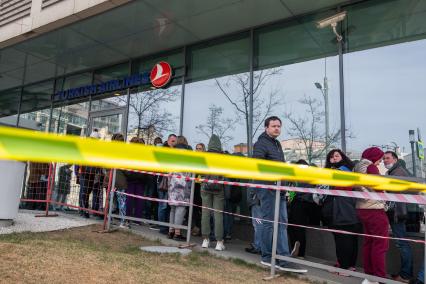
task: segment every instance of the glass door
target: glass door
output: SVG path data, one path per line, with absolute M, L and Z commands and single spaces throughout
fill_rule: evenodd
M 111 140 L 112 135 L 116 133 L 120 133 L 126 136 L 126 125 L 127 121 L 126 108 L 119 108 L 110 110 L 102 111 L 98 111 L 90 112 L 89 117 L 89 136 L 97 131 L 101 140 Z

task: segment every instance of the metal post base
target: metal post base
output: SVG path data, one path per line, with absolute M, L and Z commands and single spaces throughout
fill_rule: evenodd
M 59 215 L 55 213 L 53 214 L 48 214 L 50 213 L 46 214 L 35 215 L 35 217 L 55 217 L 59 216 Z
M 0 219 L 0 228 L 6 227 L 10 227 L 9 226 L 13 225 L 14 221 L 11 219 Z

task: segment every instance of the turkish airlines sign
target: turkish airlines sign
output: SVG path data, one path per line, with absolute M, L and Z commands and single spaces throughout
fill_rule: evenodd
M 103 82 L 96 84 L 87 85 L 69 89 L 60 91 L 56 93 L 52 96 L 52 100 L 56 102 L 59 101 L 64 101 L 96 95 L 113 92 L 129 88 L 139 87 L 138 86 L 151 84 L 156 88 L 161 88 L 167 85 L 172 78 L 172 67 L 166 62 L 159 62 L 153 68 L 151 72 L 147 71 L 139 74 L 135 74 L 124 77 Z
M 154 87 L 159 88 L 163 87 L 169 83 L 172 77 L 172 69 L 170 65 L 166 62 L 163 61 L 156 64 L 151 71 L 150 76 L 151 83 Z

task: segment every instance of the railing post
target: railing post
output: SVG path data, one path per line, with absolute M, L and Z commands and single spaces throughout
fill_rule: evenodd
M 426 283 L 426 272 L 425 274 L 426 270 L 426 226 L 422 227 L 424 227 L 424 232 L 425 236 L 424 240 L 425 242 L 423 246 L 424 248 L 424 261 L 423 266 L 424 264 L 423 271 L 424 269 L 423 274 L 423 283 Z M 424 208 L 424 218 L 423 222 L 425 222 L 425 226 L 426 224 L 426 208 Z
M 108 183 L 107 190 L 105 198 L 104 215 L 104 230 L 106 230 L 108 228 L 109 231 L 109 223 L 107 227 L 108 217 L 109 207 L 111 206 L 112 202 L 112 201 L 110 202 L 111 187 L 112 183 L 113 177 L 115 177 L 113 174 L 114 170 L 112 168 L 109 172 Z
M 192 222 L 193 208 L 194 196 L 195 184 L 195 180 L 196 179 L 192 179 L 191 187 L 190 200 L 188 218 L 188 228 L 187 232 L 186 241 L 189 246 L 190 243 L 191 234 Z M 191 175 L 194 178 L 196 177 L 195 173 Z
M 45 212 L 46 217 L 48 215 L 49 203 L 50 196 L 49 196 L 51 192 L 51 188 L 52 172 L 52 167 L 53 163 L 49 163 L 49 171 L 47 179 L 47 188 L 46 197 L 46 201 L 45 206 L 46 204 Z
M 275 190 L 275 209 L 274 213 L 273 234 L 272 252 L 271 263 L 271 277 L 274 277 L 275 275 L 276 253 L 278 238 L 279 219 L 280 213 L 279 215 L 280 209 L 280 192 L 279 190 Z M 277 184 L 279 187 L 281 184 L 280 180 Z
M 110 230 L 111 221 L 111 217 L 113 204 L 113 199 L 114 193 L 113 189 L 115 185 L 116 171 L 115 169 L 111 169 L 110 171 L 106 199 L 106 203 L 104 209 L 104 230 Z M 108 209 L 108 213 L 107 215 L 107 211 Z

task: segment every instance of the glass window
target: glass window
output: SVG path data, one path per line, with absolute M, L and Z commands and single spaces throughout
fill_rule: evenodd
M 173 69 L 173 76 L 176 77 L 182 76 L 184 72 L 184 57 L 183 50 L 179 50 L 177 51 L 168 53 L 161 55 L 157 55 L 136 60 L 133 63 L 132 69 L 132 73 L 150 72 L 156 63 L 161 62 L 159 61 L 164 61 L 169 63 Z
M 16 126 L 19 104 L 21 93 L 21 88 L 17 88 L 13 89 L 0 92 L 0 124 L 4 124 L 14 126 Z
M 48 81 L 24 87 L 22 97 L 21 112 L 19 122 L 19 126 L 21 127 L 39 130 L 42 131 L 48 131 L 48 127 L 50 115 L 51 99 L 54 89 L 54 81 Z
M 338 70 L 338 58 L 335 56 L 256 71 L 254 75 L 254 112 L 253 119 L 254 143 L 264 130 L 263 120 L 267 117 L 273 115 L 280 117 L 282 121 L 282 132 L 279 138 L 285 154 L 286 160 L 295 162 L 302 158 L 311 164 L 323 166 L 328 149 L 340 147 L 339 75 Z M 326 110 L 326 101 L 328 101 L 328 109 Z M 328 119 L 328 129 L 326 124 Z
M 92 97 L 92 104 L 90 110 L 93 111 L 113 109 L 115 108 L 124 107 L 127 105 L 127 90 L 126 89 L 97 95 Z M 116 79 L 119 79 L 129 75 L 129 63 L 128 62 L 99 70 L 94 73 L 94 83 L 97 84 L 105 82 Z
M 53 109 L 52 113 L 50 133 L 51 132 L 71 135 L 84 136 L 87 134 L 88 120 L 89 102 L 82 102 L 76 104 L 57 107 Z
M 121 64 L 110 67 L 95 71 L 94 74 L 94 83 L 100 83 L 110 81 L 108 80 L 118 79 L 126 76 L 129 75 L 129 63 L 127 62 L 122 64 Z
M 250 47 L 248 34 L 242 34 L 234 38 L 197 46 L 189 51 L 190 63 L 189 72 L 192 83 L 186 84 L 185 91 L 184 124 L 183 133 L 194 148 L 196 143 L 203 143 L 207 145 L 212 134 L 218 135 L 222 142 L 224 150 L 231 153 L 236 152 L 247 153 L 247 141 L 249 125 L 249 94 L 250 76 L 248 72 L 237 72 L 249 70 Z M 195 82 L 198 80 L 215 77 L 217 78 Z M 227 76 L 222 76 L 225 74 L 234 74 Z
M 354 158 L 359 158 L 362 151 L 369 146 L 376 145 L 385 150 L 396 150 L 403 159 L 411 159 L 411 149 L 409 141 L 408 130 L 418 128 L 422 131 L 426 131 L 426 124 L 423 118 L 426 104 L 426 98 L 424 94 L 424 79 L 426 75 L 426 40 L 420 40 L 411 42 L 344 54 L 346 110 L 346 126 L 352 135 L 348 140 L 348 147 Z M 407 163 L 407 167 L 412 170 L 411 163 Z
M 127 105 L 127 90 L 123 90 L 123 91 L 116 92 L 110 97 L 101 99 L 93 100 L 91 104 L 91 111 L 109 110 L 124 107 L 128 106 Z
M 185 88 L 185 99 L 184 128 L 183 133 L 194 148 L 197 143 L 203 143 L 207 145 L 212 134 L 218 135 L 222 143 L 223 150 L 230 153 L 239 152 L 247 154 L 247 141 L 249 117 L 249 96 L 248 87 L 250 78 L 249 73 L 242 73 L 213 79 L 187 84 Z
M 344 54 L 346 111 L 346 127 L 352 135 L 347 140 L 348 151 L 353 159 L 360 159 L 362 151 L 368 147 L 375 146 L 380 147 L 383 151 L 390 150 L 395 151 L 400 159 L 404 160 L 408 170 L 418 177 L 425 176 L 426 163 L 421 166 L 420 161 L 417 156 L 415 144 L 412 152 L 409 136 L 409 130 L 415 130 L 415 138 L 417 142 L 419 134 L 424 141 L 424 133 L 426 126 L 424 119 L 426 100 L 424 93 L 424 79 L 426 75 L 426 39 Z M 408 205 L 407 232 L 419 232 L 420 228 L 422 212 L 418 205 Z M 382 163 L 378 168 L 383 175 L 387 170 Z M 413 155 L 416 162 L 416 168 L 413 170 Z
M 254 143 L 264 130 L 263 120 L 268 116 L 275 115 L 282 119 L 283 126 L 280 138 L 287 161 L 296 161 L 303 158 L 309 163 L 320 166 L 324 165 L 325 156 L 328 150 L 340 146 L 339 76 L 336 38 L 331 29 L 318 29 L 315 22 L 336 12 L 328 11 L 323 13 L 307 16 L 297 20 L 291 21 L 260 29 L 255 32 L 255 65 L 257 70 L 254 74 L 254 104 L 253 127 Z
M 355 51 L 363 49 L 387 45 L 423 38 L 426 33 L 426 2 L 422 0 L 387 0 L 383 1 L 369 1 L 349 6 L 345 9 L 348 13 L 345 27 L 348 37 L 347 46 L 350 51 Z
M 166 140 L 168 135 L 172 133 L 177 134 L 179 129 L 181 97 L 181 85 L 176 86 L 172 86 L 166 89 L 158 89 L 146 91 L 138 91 L 134 90 L 130 96 L 128 119 L 128 140 L 134 137 L 144 138 L 146 144 L 153 144 L 155 138 L 160 137 L 164 141 Z
M 297 20 L 257 30 L 255 34 L 255 50 L 257 57 L 256 63 L 259 69 L 295 63 L 337 54 L 337 47 L 335 37 L 330 29 L 318 29 L 315 22 L 337 12 L 329 11 L 324 13 L 307 16 Z
M 57 89 L 68 90 L 66 89 L 74 88 L 82 86 L 91 84 L 92 82 L 92 73 L 88 72 L 84 73 L 83 73 L 70 76 L 66 77 L 62 82 L 63 86 L 60 86 L 60 81 L 58 84 Z
M 227 39 L 220 42 L 216 42 L 205 44 L 191 48 L 189 55 L 189 72 L 188 77 L 189 81 L 203 80 L 210 78 L 218 77 L 230 74 L 234 74 L 248 71 L 249 67 L 249 55 L 250 46 L 248 34 L 243 34 L 233 38 L 231 40 Z
M 91 111 L 105 110 L 123 107 L 127 106 L 127 88 L 122 90 L 100 94 L 92 97 Z M 119 79 L 129 75 L 129 63 L 125 63 L 99 70 L 94 73 L 94 83 L 98 84 L 101 83 L 116 79 Z

